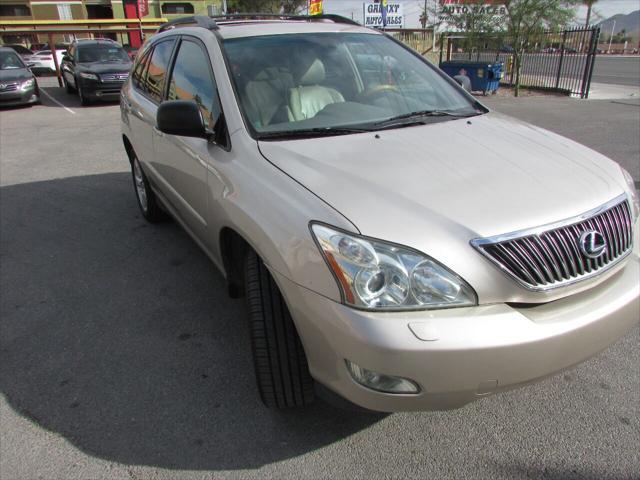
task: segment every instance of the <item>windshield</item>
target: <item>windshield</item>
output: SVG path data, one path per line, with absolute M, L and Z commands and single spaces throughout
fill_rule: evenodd
M 32 54 L 32 51 L 25 47 L 21 45 L 7 45 L 8 47 L 13 49 L 15 51 L 20 55 L 28 55 Z
M 125 51 L 119 45 L 109 44 L 93 44 L 91 45 L 85 45 L 78 48 L 78 62 L 82 63 L 103 62 L 130 62 L 129 58 Z
M 481 113 L 480 108 L 415 55 L 383 35 L 344 33 L 310 33 L 251 37 L 225 40 L 224 46 L 240 103 L 245 116 L 259 137 L 313 130 L 317 132 L 341 129 L 348 133 L 345 126 L 365 130 L 415 123 L 414 112 L 423 116 L 432 115 L 431 121 Z
M 19 56 L 19 55 L 14 52 L 10 51 L 0 51 L 0 70 L 19 69 L 26 68 L 24 63 Z

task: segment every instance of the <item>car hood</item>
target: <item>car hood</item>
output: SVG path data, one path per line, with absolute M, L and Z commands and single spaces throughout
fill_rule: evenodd
M 0 70 L 0 83 L 9 82 L 19 81 L 23 81 L 33 77 L 33 75 L 28 69 L 24 68 L 18 69 Z
M 129 72 L 131 68 L 132 64 L 130 63 L 119 63 L 111 62 L 109 63 L 84 63 L 78 64 L 78 71 L 82 71 L 101 74 L 106 73 L 120 73 Z
M 612 161 L 590 149 L 553 133 L 495 112 L 481 116 L 371 133 L 274 142 L 260 140 L 259 147 L 264 157 L 348 218 L 363 234 L 407 244 L 418 229 L 423 238 L 431 233 L 441 237 L 447 231 L 465 239 L 497 235 L 554 222 L 583 213 L 610 200 L 624 192 L 624 181 L 619 167 Z

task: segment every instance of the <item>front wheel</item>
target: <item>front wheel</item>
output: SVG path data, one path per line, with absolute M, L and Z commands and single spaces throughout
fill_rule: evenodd
M 75 93 L 75 88 L 72 87 L 68 81 L 63 74 L 63 81 L 65 88 L 65 89 L 68 94 L 72 94 Z
M 76 85 L 77 85 L 76 89 L 79 97 L 80 98 L 80 102 L 82 106 L 86 106 L 90 104 L 90 100 L 85 96 L 82 88 L 77 80 L 76 81 Z
M 313 380 L 309 372 L 305 352 L 286 304 L 273 278 L 264 264 L 255 252 L 250 252 L 245 259 L 245 282 L 249 311 L 250 332 L 255 373 L 260 396 L 265 406 L 277 408 L 300 407 L 313 402 L 314 398 Z

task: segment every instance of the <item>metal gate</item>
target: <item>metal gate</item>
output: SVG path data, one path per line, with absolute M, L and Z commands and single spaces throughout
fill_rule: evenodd
M 562 92 L 584 98 L 588 97 L 595 60 L 600 29 L 596 27 L 571 29 L 558 32 L 541 32 L 532 36 L 526 44 L 522 45 L 524 51 L 521 57 L 520 86 Z M 500 35 L 484 36 L 474 36 L 455 34 L 442 34 L 440 59 L 459 60 L 467 60 L 494 62 L 503 62 L 505 66 L 502 83 L 513 86 L 516 79 L 514 47 L 517 43 L 507 36 Z

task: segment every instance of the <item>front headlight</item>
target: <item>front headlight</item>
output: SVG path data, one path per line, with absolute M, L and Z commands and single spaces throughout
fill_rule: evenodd
M 415 310 L 444 308 L 477 305 L 476 293 L 464 280 L 427 256 L 409 248 L 340 231 L 321 224 L 312 224 L 311 229 L 319 247 L 328 265 L 336 278 L 342 294 L 344 303 L 359 308 L 378 310 Z
M 80 74 L 79 74 L 81 78 L 91 80 L 97 81 L 99 80 L 97 75 L 92 73 L 84 72 L 80 72 Z
M 35 79 L 31 78 L 22 82 L 21 87 L 21 89 L 25 90 L 32 87 L 35 83 Z
M 640 201 L 633 178 L 628 171 L 621 167 L 620 167 L 627 184 L 630 195 L 631 206 L 634 220 L 637 219 L 640 214 Z

